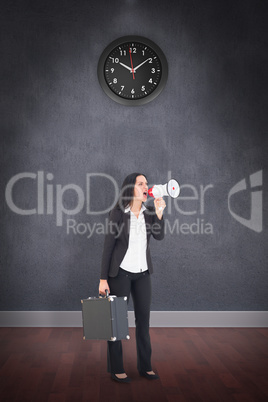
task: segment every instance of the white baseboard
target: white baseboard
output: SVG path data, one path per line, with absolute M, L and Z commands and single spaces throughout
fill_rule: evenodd
M 154 327 L 268 327 L 268 311 L 151 311 L 150 327 Z M 82 327 L 82 315 L 81 311 L 0 311 L 0 327 Z M 128 311 L 129 327 L 135 327 L 134 311 Z

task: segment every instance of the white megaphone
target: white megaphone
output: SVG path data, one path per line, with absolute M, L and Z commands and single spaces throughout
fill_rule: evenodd
M 162 185 L 154 185 L 153 187 L 148 190 L 148 194 L 152 197 L 156 198 L 165 196 L 169 196 L 173 198 L 177 198 L 179 196 L 180 192 L 180 188 L 179 183 L 174 179 L 170 179 L 166 184 Z

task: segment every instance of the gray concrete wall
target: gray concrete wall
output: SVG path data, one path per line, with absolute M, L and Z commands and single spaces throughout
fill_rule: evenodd
M 2 31 L 0 72 L 1 100 L 1 267 L 0 296 L 1 310 L 80 310 L 80 298 L 97 295 L 101 258 L 104 236 L 99 232 L 108 215 L 100 212 L 113 203 L 115 188 L 112 181 L 100 176 L 86 176 L 95 173 L 110 175 L 119 187 L 126 175 L 137 170 L 146 173 L 150 184 L 164 183 L 172 176 L 182 185 L 180 200 L 176 202 L 169 200 L 165 215 L 167 224 L 166 238 L 160 243 L 152 240 L 151 249 L 154 265 L 152 310 L 267 310 L 267 200 L 267 108 L 267 14 L 264 1 L 98 1 L 64 1 L 14 2 L 3 4 L 0 18 Z M 138 107 L 125 107 L 114 102 L 104 94 L 97 80 L 97 62 L 104 48 L 115 38 L 132 34 L 142 35 L 156 42 L 167 56 L 169 75 L 165 90 L 151 103 Z M 11 196 L 15 206 L 25 210 L 37 208 L 36 214 L 22 215 L 12 211 L 4 193 L 13 177 L 26 172 L 31 175 L 15 182 Z M 67 184 L 72 184 L 72 189 L 64 192 L 63 203 L 65 210 L 78 209 L 69 215 L 63 213 L 62 220 L 57 207 L 57 197 Z M 92 236 L 85 232 L 86 224 L 95 225 Z M 231 188 L 244 179 L 242 183 L 232 195 Z

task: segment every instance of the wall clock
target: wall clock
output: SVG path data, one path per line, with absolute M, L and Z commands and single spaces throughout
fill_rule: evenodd
M 126 36 L 117 39 L 108 45 L 104 50 L 100 57 L 98 65 L 98 78 L 101 86 L 105 93 L 112 99 L 120 104 L 132 106 L 137 106 L 145 104 L 156 98 L 161 92 L 165 86 L 168 75 L 168 66 L 166 58 L 163 52 L 155 43 L 148 39 L 140 36 Z

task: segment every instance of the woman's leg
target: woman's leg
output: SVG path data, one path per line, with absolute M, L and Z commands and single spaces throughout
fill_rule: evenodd
M 125 372 L 123 362 L 123 355 L 122 344 L 121 340 L 117 341 L 107 341 L 107 371 L 114 374 L 119 374 Z M 131 281 L 128 275 L 126 275 L 120 268 L 118 276 L 113 278 L 111 276 L 108 281 L 110 289 L 111 295 L 115 295 L 118 297 L 123 297 L 127 296 L 128 300 L 129 300 L 131 285 Z
M 132 295 L 135 313 L 136 333 L 137 357 L 137 365 L 138 371 L 143 372 L 149 372 L 152 370 L 151 363 L 151 345 L 149 331 L 150 312 L 151 298 L 151 279 L 150 275 L 148 271 L 147 271 L 139 275 L 138 279 L 132 281 L 132 285 L 131 292 Z

